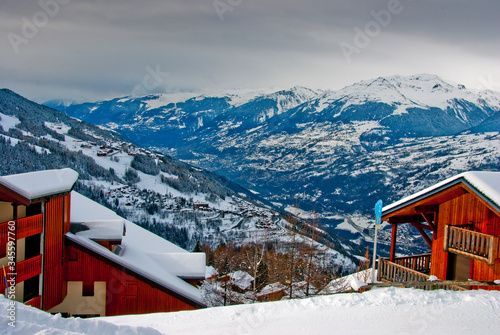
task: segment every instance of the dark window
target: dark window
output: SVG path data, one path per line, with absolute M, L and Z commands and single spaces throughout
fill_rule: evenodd
M 43 213 L 42 212 L 42 206 L 41 201 L 40 203 L 36 203 L 31 205 L 26 208 L 26 215 L 27 217 L 39 214 Z
M 33 257 L 37 256 L 41 254 L 41 236 L 42 235 L 39 234 L 27 237 L 26 236 L 25 243 L 25 259 L 29 259 Z
M 84 282 L 83 285 L 83 289 L 82 296 L 94 296 L 94 282 Z
M 30 300 L 39 296 L 39 277 L 38 275 L 36 276 L 31 278 L 24 281 L 24 291 L 23 302 L 26 302 Z

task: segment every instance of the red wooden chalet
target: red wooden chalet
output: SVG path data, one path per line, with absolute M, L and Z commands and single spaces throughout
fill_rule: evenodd
M 427 280 L 432 276 L 436 276 L 438 280 L 475 281 L 494 281 L 500 279 L 500 256 L 499 252 L 500 228 L 500 172 L 467 172 L 455 176 L 383 208 L 382 219 L 392 224 L 391 250 L 389 259 L 380 259 L 378 277 L 382 280 L 394 282 Z M 410 224 L 417 229 L 431 248 L 431 254 L 402 257 L 396 257 L 397 232 L 399 224 Z M 490 285 L 489 289 L 499 289 Z
M 6 279 L 2 268 L 0 278 L 0 290 L 8 297 L 52 313 L 61 313 L 68 316 L 103 316 L 188 310 L 205 307 L 198 289 L 193 285 L 205 277 L 205 253 L 190 253 L 122 218 L 111 211 L 72 190 L 79 174 L 70 169 L 60 169 L 0 177 L 0 251 L 0 268 L 5 267 Z

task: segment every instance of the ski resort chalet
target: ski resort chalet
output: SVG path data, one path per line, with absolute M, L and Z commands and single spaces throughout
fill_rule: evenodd
M 379 260 L 378 280 L 395 282 L 428 280 L 431 275 L 441 280 L 467 281 L 470 279 L 476 281 L 491 282 L 500 279 L 500 257 L 499 253 L 500 227 L 500 172 L 467 172 L 455 176 L 403 199 L 383 208 L 382 219 L 392 224 L 392 233 L 390 258 Z M 398 224 L 410 224 L 418 230 L 431 249 L 431 254 L 403 257 L 396 257 Z
M 34 172 L 0 177 L 0 223 L 0 290 L 7 297 L 52 313 L 60 313 L 67 316 L 104 316 L 190 310 L 205 307 L 200 293 L 195 284 L 205 277 L 205 253 L 190 253 L 118 216 L 113 212 L 72 190 L 79 175 L 71 169 L 63 169 Z

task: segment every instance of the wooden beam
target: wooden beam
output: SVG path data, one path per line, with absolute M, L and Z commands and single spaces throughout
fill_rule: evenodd
M 428 214 L 424 213 L 421 213 L 425 220 L 432 229 L 433 231 L 433 239 L 437 239 L 437 228 L 433 221 Z M 434 215 L 434 217 L 437 217 L 437 215 Z
M 417 206 L 414 208 L 416 213 L 420 213 L 418 214 L 425 213 L 438 213 L 439 211 L 439 205 L 423 205 L 421 206 Z
M 397 224 L 393 224 L 392 227 L 391 244 L 390 257 L 390 261 L 393 262 L 395 257 L 396 250 L 397 232 Z
M 420 223 L 412 223 L 410 224 L 416 228 L 419 227 L 426 230 L 434 230 L 428 225 L 427 225 Z
M 402 224 L 416 222 L 420 222 L 424 221 L 421 215 L 412 215 L 410 216 L 398 216 L 390 217 L 388 220 L 389 223 L 394 224 Z
M 412 224 L 420 233 L 424 239 L 429 245 L 432 249 L 432 241 L 428 236 L 423 230 L 423 229 L 418 226 L 419 225 L 414 225 L 412 222 Z

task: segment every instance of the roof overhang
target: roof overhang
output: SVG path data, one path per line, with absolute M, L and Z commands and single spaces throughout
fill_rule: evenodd
M 71 192 L 78 179 L 78 173 L 71 169 L 67 168 L 65 169 L 39 171 L 0 177 L 0 200 L 27 206 L 44 201 L 48 201 L 53 198 L 64 196 Z
M 414 209 L 417 207 L 438 205 L 467 193 L 473 194 L 480 198 L 488 208 L 500 216 L 500 205 L 495 201 L 485 194 L 467 179 L 467 174 L 462 174 L 428 188 L 387 206 L 383 208 L 382 215 L 382 220 L 386 221 L 389 217 L 400 216 L 408 216 L 421 214 Z

